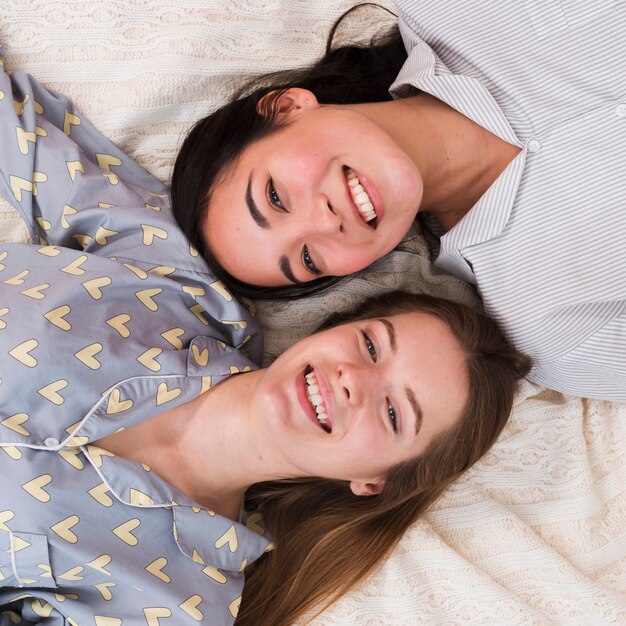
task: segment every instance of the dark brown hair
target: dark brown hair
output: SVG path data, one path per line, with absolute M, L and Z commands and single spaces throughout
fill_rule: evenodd
M 322 290 L 340 281 L 342 277 L 325 277 L 301 284 L 270 288 L 251 285 L 232 277 L 218 262 L 202 234 L 212 190 L 228 172 L 244 149 L 254 142 L 267 136 L 280 127 L 276 122 L 274 104 L 280 93 L 293 86 L 311 90 L 321 104 L 350 104 L 391 100 L 388 88 L 407 56 L 396 25 L 390 30 L 366 42 L 333 48 L 333 40 L 337 28 L 347 15 L 357 8 L 376 5 L 365 3 L 346 12 L 338 19 L 330 33 L 324 56 L 312 66 L 254 77 L 236 92 L 228 103 L 195 124 L 185 139 L 175 161 L 171 185 L 173 213 L 182 230 L 204 258 L 217 279 L 221 280 L 236 294 L 244 297 L 281 299 L 299 297 Z M 277 92 L 264 102 L 264 115 L 259 112 L 259 101 L 271 91 Z
M 248 497 L 263 514 L 277 548 L 247 568 L 242 606 L 237 622 L 238 626 L 265 624 L 288 626 L 315 606 L 321 611 L 348 591 L 372 571 L 397 543 L 406 529 L 415 522 L 455 479 L 484 455 L 495 441 L 509 417 L 518 380 L 529 372 L 530 360 L 511 346 L 502 335 L 495 322 L 461 304 L 430 296 L 395 292 L 367 300 L 352 313 L 335 316 L 324 326 L 403 313 L 422 312 L 433 316 L 446 323 L 463 348 L 469 378 L 469 401 L 457 425 L 434 440 L 420 456 L 389 471 L 382 493 L 372 496 L 354 496 L 346 482 L 314 478 L 264 483 L 252 486 Z

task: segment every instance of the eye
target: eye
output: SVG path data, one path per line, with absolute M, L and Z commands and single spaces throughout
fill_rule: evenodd
M 312 259 L 307 246 L 305 245 L 302 251 L 302 261 L 307 270 L 311 273 L 315 275 L 320 275 L 321 273 L 317 267 Z
M 364 331 L 362 331 L 363 338 L 367 349 L 371 357 L 373 362 L 376 363 L 378 359 L 376 348 L 374 344 L 371 340 L 369 335 Z
M 281 212 L 288 213 L 287 209 L 282 203 L 273 183 L 273 181 L 270 177 L 267 184 L 266 192 L 269 203 L 276 209 Z
M 397 418 L 397 414 L 395 409 L 393 405 L 388 398 L 386 399 L 387 405 L 387 411 L 390 422 L 394 433 L 397 433 L 398 429 Z

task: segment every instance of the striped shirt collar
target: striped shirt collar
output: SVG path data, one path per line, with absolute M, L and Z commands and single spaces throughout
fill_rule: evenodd
M 461 251 L 464 247 L 481 243 L 498 235 L 505 227 L 509 219 L 524 169 L 526 154 L 523 142 L 519 139 L 492 95 L 479 81 L 471 77 L 453 74 L 443 63 L 429 45 L 413 32 L 406 28 L 401 21 L 401 33 L 411 51 L 400 72 L 390 87 L 391 94 L 398 97 L 408 96 L 412 88 L 431 94 L 505 141 L 523 149 L 466 215 L 448 232 L 441 239 L 437 265 L 456 274 L 472 284 L 476 283 L 471 266 L 463 257 Z

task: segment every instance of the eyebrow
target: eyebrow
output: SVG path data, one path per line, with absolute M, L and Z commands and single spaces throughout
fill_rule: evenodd
M 246 189 L 245 196 L 246 203 L 251 216 L 259 227 L 265 229 L 271 229 L 271 225 L 267 219 L 259 210 L 252 196 L 252 192 L 251 188 L 252 184 L 252 173 L 250 173 Z
M 287 257 L 283 255 L 279 260 L 279 266 L 283 274 L 288 280 L 297 285 L 302 284 L 302 281 L 298 280 L 295 276 L 293 272 L 289 261 Z
M 389 336 L 389 342 L 393 353 L 397 351 L 397 346 L 395 329 L 392 323 L 388 320 L 384 318 L 380 318 L 379 322 L 380 321 L 385 327 Z
M 252 173 L 250 173 L 245 194 L 245 198 L 248 209 L 251 216 L 258 226 L 263 229 L 271 229 L 271 225 L 265 216 L 261 213 L 252 196 Z M 302 284 L 302 282 L 297 279 L 294 274 L 287 256 L 282 255 L 279 260 L 279 267 L 284 276 L 291 282 L 295 284 Z
M 407 386 L 405 386 L 405 390 L 406 394 L 415 414 L 416 421 L 416 425 L 415 434 L 418 435 L 420 431 L 422 424 L 422 419 L 423 417 L 421 409 L 413 391 Z
M 410 403 L 415 415 L 416 425 L 416 436 L 419 432 L 422 424 L 423 416 L 421 408 L 413 391 L 407 386 L 405 386 L 405 390 L 409 403 Z M 397 345 L 395 329 L 393 325 L 388 319 L 380 318 L 387 331 L 392 352 L 397 352 Z

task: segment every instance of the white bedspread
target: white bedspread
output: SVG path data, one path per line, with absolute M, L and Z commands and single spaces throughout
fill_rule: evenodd
M 511 420 L 494 449 L 443 496 L 421 522 L 415 524 L 377 574 L 315 619 L 315 625 L 435 624 L 440 625 L 567 625 L 626 624 L 626 405 L 564 397 L 525 382 L 520 391 Z M 328 26 L 354 0 L 13 0 L 0 0 L 0 41 L 4 46 L 7 65 L 29 71 L 45 84 L 72 97 L 93 123 L 162 180 L 168 180 L 181 133 L 195 120 L 221 102 L 237 79 L 252 72 L 284 68 L 313 59 L 322 49 Z M 467 286 L 431 271 L 419 236 L 407 246 L 413 251 L 396 253 L 361 278 L 353 280 L 331 294 L 305 303 L 258 307 L 267 329 L 269 353 L 275 353 L 313 327 L 329 311 L 348 306 L 363 293 L 398 286 L 437 293 L 475 304 L 476 298 Z M 0 240 L 24 240 L 28 237 L 15 211 L 0 198 Z

